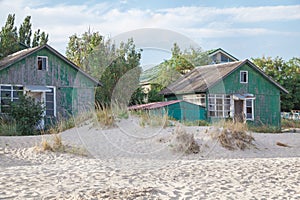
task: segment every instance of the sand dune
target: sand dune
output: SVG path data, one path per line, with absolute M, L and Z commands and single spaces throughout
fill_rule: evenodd
M 66 131 L 61 134 L 63 143 L 84 147 L 89 151 L 89 157 L 83 157 L 71 154 L 50 152 L 38 152 L 34 146 L 40 143 L 42 137 L 47 137 L 51 140 L 51 136 L 7 137 L 0 137 L 0 199 L 300 199 L 300 133 L 271 134 L 259 134 L 253 133 L 256 147 L 243 151 L 239 150 L 231 151 L 225 149 L 205 134 L 206 127 L 186 127 L 187 131 L 195 134 L 196 141 L 200 144 L 200 153 L 189 155 L 172 151 L 169 141 L 174 127 L 169 127 L 165 129 L 155 128 L 144 128 L 130 124 L 127 120 L 119 123 L 116 128 L 105 130 L 87 125 Z M 276 142 L 287 144 L 291 147 L 277 146 Z

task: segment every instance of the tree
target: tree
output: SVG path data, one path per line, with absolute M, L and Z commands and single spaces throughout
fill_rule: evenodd
M 24 44 L 29 47 L 30 47 L 31 42 L 31 38 L 32 32 L 31 27 L 32 25 L 30 21 L 31 20 L 31 16 L 27 16 L 24 20 L 24 21 L 21 25 L 19 29 L 19 42 Z
M 15 20 L 15 14 L 9 14 L 7 18 L 7 20 L 4 27 L 2 27 L 0 34 L 0 59 L 6 56 L 21 50 L 24 48 L 20 45 L 20 43 L 27 46 L 28 47 L 32 47 L 42 45 L 47 43 L 48 41 L 48 36 L 49 35 L 44 32 L 40 32 L 39 28 L 34 34 L 33 38 L 32 45 L 30 45 L 32 33 L 31 27 L 32 25 L 30 21 L 32 17 L 28 16 L 26 17 L 21 25 L 20 26 L 19 31 L 18 33 L 17 28 L 14 24 Z
M 284 111 L 289 111 L 292 109 L 300 109 L 300 92 L 299 94 L 300 88 L 300 77 L 299 73 L 300 65 L 300 58 L 294 58 L 286 62 L 282 58 L 278 57 L 274 58 L 268 57 L 264 57 L 260 58 L 252 58 L 253 62 L 265 72 L 269 76 L 289 91 L 289 94 L 281 94 L 281 109 Z
M 96 49 L 96 47 L 98 47 L 102 41 L 103 37 L 97 32 L 92 33 L 89 28 L 87 32 L 83 33 L 81 37 L 80 37 L 75 34 L 69 37 L 69 40 L 67 48 L 66 53 L 67 58 L 74 62 L 77 66 L 81 67 L 84 70 L 89 73 L 91 72 L 90 63 L 90 58 Z
M 7 18 L 7 20 L 4 27 L 2 27 L 0 34 L 0 58 L 4 57 L 17 51 L 18 51 L 18 42 L 17 44 L 18 39 L 17 28 L 14 24 L 15 18 L 15 14 L 9 14 Z
M 47 35 L 44 31 L 42 32 L 41 33 L 39 28 L 37 31 L 36 30 L 33 37 L 32 46 L 33 47 L 40 46 L 46 44 L 47 44 L 48 40 L 48 33 Z

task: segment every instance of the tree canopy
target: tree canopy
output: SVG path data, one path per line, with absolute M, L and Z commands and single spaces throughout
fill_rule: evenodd
M 282 58 L 278 57 L 274 58 L 270 57 L 263 57 L 261 58 L 252 58 L 253 62 L 265 72 L 269 76 L 289 91 L 289 94 L 281 94 L 281 109 L 284 111 L 289 111 L 293 109 L 300 110 L 300 58 L 293 58 L 286 62 Z
M 0 59 L 6 56 L 16 52 L 20 50 L 24 49 L 24 45 L 28 47 L 28 48 L 45 44 L 48 42 L 48 36 L 45 32 L 41 32 L 39 28 L 34 34 L 33 39 L 31 44 L 32 30 L 32 28 L 31 30 L 32 25 L 30 21 L 32 17 L 28 16 L 26 17 L 23 22 L 20 26 L 19 31 L 15 25 L 15 14 L 9 14 L 7 18 L 7 20 L 5 24 L 1 29 L 0 34 Z
M 80 36 L 75 34 L 70 37 L 66 52 L 67 58 L 71 60 L 88 73 L 103 83 L 103 87 L 97 89 L 96 94 L 96 101 L 102 105 L 109 105 L 113 102 L 128 104 L 131 102 L 137 102 L 137 100 L 130 100 L 131 96 L 138 98 L 140 98 L 140 94 L 134 94 L 134 91 L 138 88 L 139 82 L 139 76 L 141 72 L 139 65 L 141 54 L 136 49 L 133 39 L 127 39 L 129 41 L 120 43 L 118 49 L 116 46 L 110 39 L 106 39 L 97 32 L 92 32 L 89 30 Z

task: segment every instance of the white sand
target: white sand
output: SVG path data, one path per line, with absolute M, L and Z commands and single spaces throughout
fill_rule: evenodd
M 69 130 L 61 134 L 62 140 L 65 144 L 81 146 L 87 149 L 90 155 L 88 158 L 70 154 L 47 152 L 37 152 L 33 146 L 41 142 L 43 136 L 18 137 L 0 137 L 0 199 L 300 199 L 300 133 L 268 134 L 254 134 L 256 148 L 248 149 L 244 151 L 238 150 L 230 151 L 223 148 L 205 132 L 208 127 L 185 127 L 189 133 L 194 133 L 197 141 L 200 145 L 200 153 L 191 155 L 173 152 L 169 142 L 175 127 L 169 127 L 165 129 L 157 128 L 141 128 L 136 122 L 129 119 L 119 122 L 116 128 L 105 130 L 87 125 Z M 276 142 L 285 143 L 291 147 L 283 147 L 276 145 Z M 51 136 L 45 136 L 50 140 Z

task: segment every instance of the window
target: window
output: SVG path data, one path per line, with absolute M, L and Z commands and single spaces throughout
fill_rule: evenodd
M 230 109 L 230 95 L 211 94 L 209 94 L 208 99 L 208 113 L 210 117 L 218 117 L 225 118 L 229 117 Z
M 248 83 L 248 71 L 240 71 L 240 83 Z
M 57 115 L 55 113 L 55 99 L 54 88 L 48 88 L 51 89 L 51 92 L 46 92 L 45 97 L 46 113 L 47 116 L 53 116 Z
M 183 95 L 183 100 L 188 102 L 203 106 L 206 106 L 206 95 L 204 94 L 195 94 L 191 95 Z
M 253 99 L 246 99 L 246 119 L 248 120 L 252 120 L 254 119 L 253 106 Z
M 10 109 L 10 103 L 18 101 L 19 97 L 19 96 L 23 94 L 23 87 L 21 86 L 4 85 L 0 85 L 0 101 L 1 99 L 0 113 L 8 113 Z
M 37 59 L 37 66 L 38 70 L 41 70 L 46 71 L 48 68 L 48 57 L 44 56 L 38 56 Z

